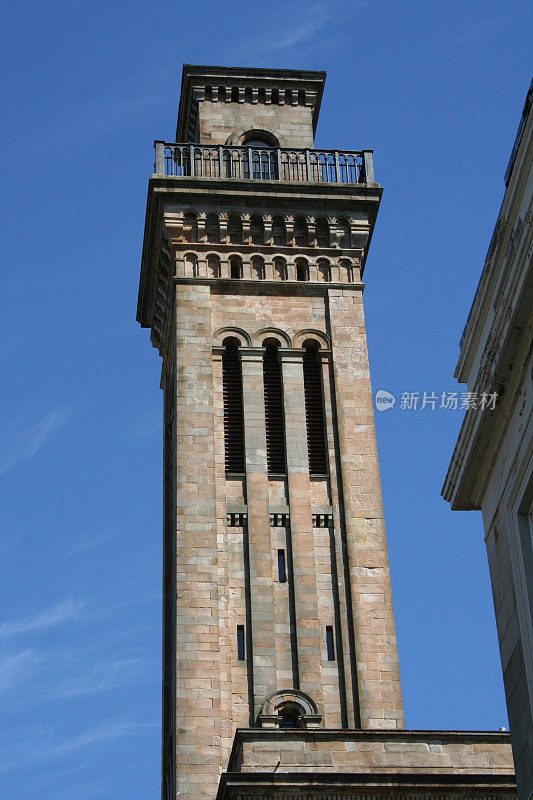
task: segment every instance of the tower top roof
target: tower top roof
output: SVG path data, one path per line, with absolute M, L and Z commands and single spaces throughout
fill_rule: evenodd
M 320 71 L 213 66 L 184 64 L 183 68 L 176 137 L 176 141 L 187 141 L 191 107 L 195 91 L 204 92 L 206 85 L 215 88 L 224 87 L 231 90 L 234 86 L 271 89 L 277 88 L 281 93 L 288 89 L 298 92 L 301 89 L 306 90 L 313 99 L 312 111 L 313 133 L 316 129 L 326 75 L 326 71 Z

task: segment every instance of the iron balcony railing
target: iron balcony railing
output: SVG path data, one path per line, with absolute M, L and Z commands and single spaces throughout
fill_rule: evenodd
M 291 182 L 308 182 L 357 184 L 374 182 L 373 163 L 373 150 L 354 151 L 218 146 L 170 143 L 155 141 L 155 174 L 176 177 L 190 177 L 265 180 L 275 180 Z

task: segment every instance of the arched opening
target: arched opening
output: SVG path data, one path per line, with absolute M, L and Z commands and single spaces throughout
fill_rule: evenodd
M 318 280 L 321 282 L 330 282 L 331 278 L 331 273 L 330 266 L 328 261 L 324 259 L 319 259 L 318 264 L 317 262 Z
M 303 106 L 305 106 L 306 102 L 306 95 L 305 90 L 301 89 L 298 92 L 298 105 Z
M 293 99 L 292 90 L 290 89 L 286 89 L 285 92 L 285 102 L 288 106 L 292 104 L 292 97 Z
M 231 101 L 237 103 L 239 102 L 239 87 L 235 86 L 233 86 L 231 92 Z
M 279 728 L 288 729 L 297 729 L 302 727 L 302 709 L 296 704 L 290 703 L 286 703 L 278 708 L 278 716 L 280 717 Z
M 197 258 L 195 254 L 186 254 L 184 259 L 185 263 L 185 275 L 188 277 L 198 277 L 198 263 Z
M 315 227 L 317 246 L 320 247 L 330 247 L 330 233 L 328 221 L 323 218 L 319 218 L 316 222 L 316 229 Z
M 228 225 L 228 231 L 230 243 L 237 244 L 242 244 L 243 234 L 242 225 L 242 221 L 240 215 L 235 213 L 229 214 Z
M 281 258 L 275 258 L 274 261 L 274 279 L 277 280 L 283 281 L 287 279 L 287 271 L 286 262 Z
M 218 243 L 220 239 L 220 235 L 219 220 L 218 214 L 211 212 L 207 214 L 206 221 L 206 231 L 207 241 L 211 243 Z
M 353 282 L 354 277 L 353 274 L 353 268 L 350 262 L 346 260 L 342 260 L 339 265 L 340 271 L 340 276 L 341 282 L 349 283 Z
M 279 91 L 277 88 L 273 88 L 271 94 L 271 103 L 274 105 L 279 105 Z
M 184 237 L 186 242 L 192 243 L 198 241 L 198 228 L 197 217 L 194 212 L 189 212 L 184 215 L 184 222 L 183 231 Z
M 263 371 L 267 460 L 268 474 L 286 474 L 285 439 L 283 405 L 282 378 L 278 355 L 279 342 L 275 339 L 269 338 L 262 342 L 265 350 L 263 362 Z
M 264 280 L 265 276 L 265 269 L 264 262 L 262 258 L 256 256 L 252 258 L 251 263 L 252 273 L 252 277 L 260 280 Z
M 218 98 L 219 102 L 225 102 L 226 98 L 226 88 L 223 86 L 219 86 L 218 89 Z
M 341 249 L 347 249 L 351 247 L 351 231 L 349 223 L 346 219 L 340 219 L 338 222 L 338 226 L 341 233 L 339 242 Z
M 309 280 L 309 275 L 307 262 L 303 259 L 297 259 L 295 263 L 296 271 L 296 280 L 305 282 Z
M 231 256 L 229 260 L 230 268 L 230 279 L 242 279 L 242 260 L 237 256 Z
M 315 341 L 307 340 L 304 344 L 305 353 L 303 362 L 304 384 L 304 393 L 308 449 L 309 469 L 310 475 L 326 475 L 328 471 L 327 466 L 326 433 L 323 402 L 323 393 L 321 367 L 318 358 L 318 346 Z
M 308 247 L 308 230 L 307 221 L 302 217 L 296 217 L 294 223 L 294 237 L 295 245 L 299 247 Z
M 259 215 L 254 214 L 251 218 L 251 231 L 252 243 L 255 244 L 260 245 L 264 244 L 264 225 L 263 218 Z
M 286 243 L 286 234 L 285 221 L 282 216 L 277 215 L 273 217 L 272 234 L 274 245 L 280 246 L 284 246 Z
M 243 473 L 245 469 L 244 446 L 244 435 L 242 387 L 242 373 L 238 350 L 241 342 L 235 337 L 227 337 L 223 342 L 224 350 L 222 361 L 224 424 L 225 461 L 225 473 Z
M 250 87 L 246 87 L 244 97 L 245 95 L 245 102 L 251 104 L 252 102 L 252 88 Z
M 208 84 L 205 88 L 205 100 L 208 101 L 212 101 L 212 86 Z
M 220 261 L 218 256 L 214 255 L 209 255 L 207 261 L 208 272 L 208 276 L 212 278 L 220 278 Z
M 260 87 L 258 90 L 258 103 L 261 104 L 266 104 L 266 91 L 264 87 Z

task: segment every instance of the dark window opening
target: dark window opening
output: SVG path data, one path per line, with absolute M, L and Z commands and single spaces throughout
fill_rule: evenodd
M 286 470 L 285 461 L 285 439 L 283 410 L 281 369 L 278 359 L 278 346 L 267 342 L 264 356 L 263 367 L 266 439 L 267 453 L 267 468 L 269 474 L 285 474 Z
M 231 92 L 231 98 L 232 102 L 239 102 L 239 87 L 235 86 L 233 86 Z
M 333 626 L 326 626 L 326 633 L 327 655 L 328 661 L 335 661 L 335 650 L 334 643 Z
M 319 218 L 316 223 L 315 231 L 317 246 L 320 247 L 330 247 L 330 236 L 329 225 L 325 219 Z
M 278 715 L 280 719 L 279 727 L 284 729 L 297 728 L 301 728 L 301 711 L 297 706 L 288 704 L 281 707 L 278 711 Z
M 230 340 L 226 345 L 222 361 L 224 422 L 225 460 L 225 471 L 231 473 L 243 473 L 245 469 L 243 423 L 242 376 L 237 344 Z
M 308 229 L 306 220 L 300 217 L 297 217 L 294 224 L 294 241 L 296 246 L 301 247 L 308 247 Z
M 231 214 L 228 221 L 228 231 L 230 242 L 234 244 L 242 244 L 243 237 L 242 224 L 241 219 L 239 215 Z
M 237 625 L 237 658 L 240 662 L 245 660 L 245 646 L 244 625 Z
M 308 268 L 306 263 L 299 260 L 296 264 L 296 277 L 297 281 L 308 281 Z
M 283 583 L 287 582 L 286 562 L 285 551 L 284 549 L 278 549 L 278 578 L 280 583 Z
M 230 258 L 230 277 L 233 279 L 241 279 L 242 275 L 242 264 L 238 258 Z
M 317 358 L 317 348 L 306 345 L 303 365 L 304 379 L 304 391 L 309 462 L 309 470 L 311 475 L 327 475 L 327 465 L 326 436 L 324 418 L 321 368 Z
M 278 216 L 273 217 L 272 233 L 274 245 L 285 246 L 286 242 L 285 222 L 283 218 Z

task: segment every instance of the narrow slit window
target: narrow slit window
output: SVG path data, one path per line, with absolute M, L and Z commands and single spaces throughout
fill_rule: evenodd
M 334 641 L 333 626 L 326 626 L 326 635 L 327 655 L 328 661 L 335 661 L 335 648 Z
M 286 562 L 285 549 L 278 549 L 278 578 L 280 583 L 284 583 L 287 582 Z
M 305 351 L 303 368 L 304 372 L 304 390 L 307 434 L 309 465 L 310 475 L 326 475 L 328 471 L 327 466 L 326 435 L 324 419 L 321 369 L 317 357 L 317 349 L 312 346 L 306 346 Z
M 242 376 L 237 344 L 231 341 L 226 344 L 222 361 L 223 393 L 224 424 L 225 460 L 225 473 L 243 473 L 245 469 L 243 423 Z
M 283 416 L 282 383 L 281 370 L 278 358 L 278 346 L 267 342 L 264 356 L 263 367 L 266 439 L 267 453 L 267 466 L 269 474 L 285 474 L 286 470 L 284 421 Z
M 240 662 L 245 660 L 245 644 L 244 625 L 237 625 L 237 658 Z

